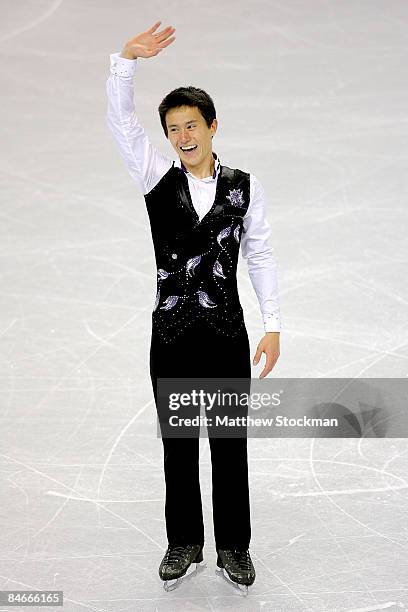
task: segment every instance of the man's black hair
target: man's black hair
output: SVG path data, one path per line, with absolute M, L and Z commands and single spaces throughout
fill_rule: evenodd
M 165 96 L 158 108 L 160 119 L 166 138 L 168 138 L 168 132 L 165 119 L 167 111 L 182 106 L 197 107 L 205 120 L 208 127 L 211 127 L 212 122 L 216 117 L 215 107 L 213 101 L 209 95 L 202 89 L 191 86 L 180 87 L 173 90 Z

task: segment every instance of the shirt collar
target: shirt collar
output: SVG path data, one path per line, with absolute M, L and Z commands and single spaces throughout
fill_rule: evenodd
M 214 171 L 212 177 L 206 177 L 203 179 L 198 179 L 199 180 L 206 180 L 211 178 L 214 179 L 216 178 L 219 172 L 220 168 L 220 161 L 216 153 L 212 152 L 213 157 L 215 161 L 214 167 Z M 179 157 L 174 163 L 175 166 L 181 168 L 186 174 L 190 174 L 190 176 L 192 176 L 197 179 L 194 175 L 193 175 L 185 168 L 184 164 Z

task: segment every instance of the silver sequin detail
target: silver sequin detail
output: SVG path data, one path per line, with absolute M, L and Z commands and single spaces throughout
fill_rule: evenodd
M 201 255 L 198 255 L 188 260 L 186 266 L 186 272 L 188 276 L 192 276 L 196 267 L 199 263 L 201 260 Z
M 231 229 L 231 227 L 226 227 L 218 234 L 217 239 L 218 244 L 221 246 L 221 240 L 222 240 L 228 236 L 229 236 Z
M 206 308 L 213 308 L 217 306 L 209 297 L 208 294 L 202 291 L 197 291 L 198 296 L 200 305 Z
M 242 190 L 234 189 L 229 191 L 229 195 L 225 197 L 229 200 L 230 200 L 231 204 L 237 206 L 243 206 L 244 204 L 243 194 Z
M 213 267 L 213 273 L 214 275 L 224 279 L 227 277 L 224 274 L 222 267 L 219 261 L 217 259 Z
M 239 244 L 239 231 L 240 227 L 238 224 L 237 227 L 235 229 L 233 233 L 235 239 Z
M 159 309 L 169 310 L 175 306 L 179 298 L 179 296 L 175 295 L 174 295 L 167 297 L 167 299 L 165 301 L 165 305 L 161 306 L 161 308 Z
M 154 312 L 157 308 L 160 300 L 160 288 L 157 292 L 156 298 L 153 310 Z
M 177 259 L 177 254 L 175 253 L 173 253 L 172 256 L 173 259 Z
M 166 279 L 169 275 L 169 273 L 162 269 L 159 269 L 158 272 L 158 276 L 160 280 L 162 280 Z

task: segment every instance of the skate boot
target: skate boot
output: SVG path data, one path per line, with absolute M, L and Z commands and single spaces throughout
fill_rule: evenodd
M 195 565 L 194 571 L 197 571 L 199 563 L 203 561 L 202 545 L 196 544 L 197 545 L 175 546 L 168 547 L 159 567 L 159 576 L 165 582 L 163 586 L 166 591 L 173 590 L 179 585 L 180 579 L 187 575 L 187 571 L 194 562 Z
M 255 579 L 256 573 L 248 550 L 218 550 L 217 563 L 218 568 L 218 573 L 222 574 L 226 580 L 233 583 L 244 595 L 248 595 L 248 586 L 252 585 Z

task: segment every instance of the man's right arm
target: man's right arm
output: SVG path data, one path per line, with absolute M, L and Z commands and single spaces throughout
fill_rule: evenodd
M 132 177 L 138 184 L 143 194 L 148 194 L 172 166 L 172 160 L 162 155 L 150 142 L 143 128 L 136 117 L 134 101 L 134 82 L 133 78 L 137 69 L 137 59 L 128 59 L 121 57 L 119 53 L 111 53 L 110 58 L 110 73 L 106 85 L 108 101 L 107 114 L 107 125 L 115 140 L 129 172 Z

